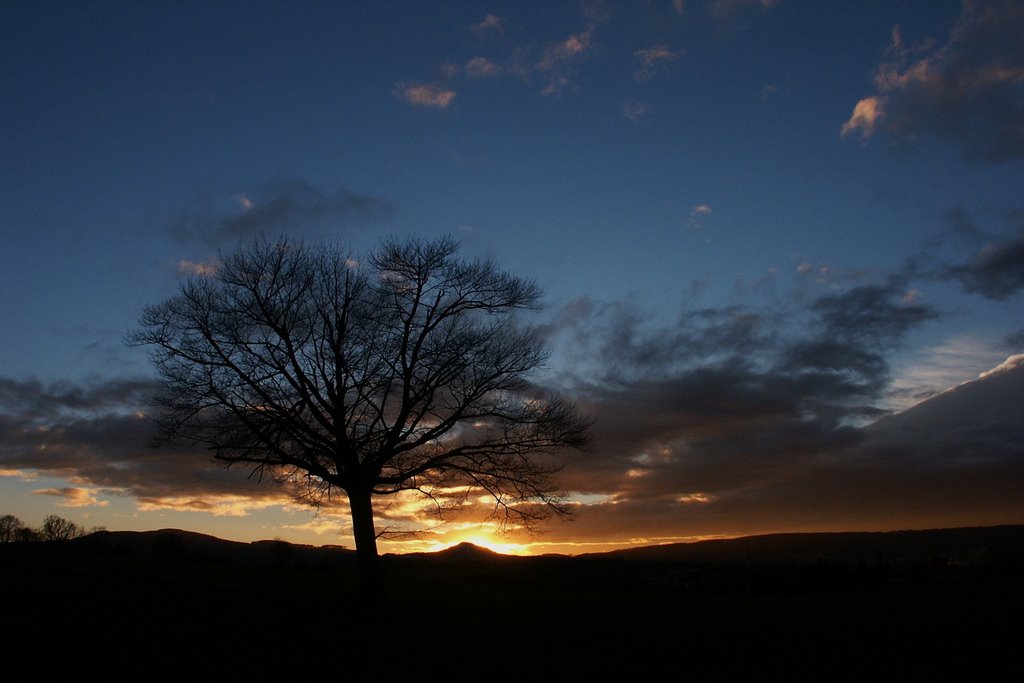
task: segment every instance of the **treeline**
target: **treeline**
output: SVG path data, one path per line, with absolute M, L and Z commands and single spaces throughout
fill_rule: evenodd
M 78 538 L 97 531 L 102 531 L 105 527 L 95 527 L 88 529 L 73 522 L 55 515 L 48 515 L 39 528 L 29 527 L 14 515 L 7 514 L 0 517 L 0 543 L 55 541 Z

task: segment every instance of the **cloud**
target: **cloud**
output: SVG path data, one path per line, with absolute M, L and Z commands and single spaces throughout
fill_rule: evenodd
M 570 36 L 562 41 L 549 44 L 545 49 L 536 65 L 536 69 L 545 74 L 545 85 L 542 91 L 543 95 L 557 95 L 567 90 L 575 87 L 574 74 L 574 64 L 581 60 L 592 47 L 594 29 L 592 25 L 584 31 Z
M 43 495 L 59 497 L 65 499 L 57 506 L 69 508 L 85 507 L 89 506 L 104 507 L 109 505 L 109 501 L 99 499 L 94 495 L 98 492 L 93 489 L 89 489 L 74 487 L 63 487 L 61 488 L 46 488 L 33 490 L 32 493 L 36 495 Z
M 273 236 L 284 233 L 297 234 L 327 226 L 336 227 L 352 221 L 379 222 L 387 219 L 393 210 L 390 204 L 380 199 L 341 190 L 329 194 L 303 182 L 288 181 L 266 185 L 241 213 L 226 213 L 210 210 L 184 212 L 168 225 L 168 232 L 176 241 L 214 247 L 228 245 L 262 236 Z
M 197 262 L 186 260 L 179 260 L 177 269 L 179 273 L 184 273 L 202 276 L 214 276 L 219 268 L 219 263 L 213 262 L 209 263 Z
M 473 58 L 466 63 L 465 67 L 466 75 L 473 79 L 492 78 L 501 75 L 501 70 L 499 66 L 490 61 L 486 58 L 481 56 Z
M 1007 347 L 1017 351 L 1024 351 L 1024 328 L 1021 328 L 1011 333 L 1006 335 L 1003 340 L 1003 344 Z
M 499 33 L 504 33 L 506 20 L 493 14 L 487 14 L 483 20 L 476 24 L 470 26 L 471 31 L 478 34 L 482 34 L 491 31 L 495 31 Z
M 178 444 L 152 449 L 155 426 L 144 414 L 157 385 L 154 380 L 123 379 L 82 385 L 59 384 L 45 385 L 37 381 L 0 378 L 0 470 L 30 472 L 71 479 L 84 490 L 112 489 L 154 506 L 178 500 L 178 508 L 188 507 L 179 500 L 206 501 L 212 508 L 225 506 L 215 502 L 223 496 L 279 500 L 289 492 L 247 479 L 244 471 L 223 469 L 205 449 Z M 69 500 L 87 500 L 68 490 L 54 489 Z M 41 495 L 56 495 L 52 489 Z
M 578 58 L 590 48 L 592 36 L 592 28 L 578 34 L 572 35 L 562 41 L 550 44 L 545 50 L 536 67 L 542 70 L 550 70 Z
M 707 204 L 701 204 L 693 206 L 689 214 L 693 217 L 704 215 L 709 215 L 713 212 L 711 207 Z
M 1024 233 L 1014 238 L 986 244 L 970 262 L 947 266 L 942 273 L 945 277 L 958 280 L 967 292 L 977 294 L 989 299 L 1004 300 L 1024 288 Z
M 634 51 L 634 61 L 639 65 L 634 72 L 634 81 L 646 81 L 651 79 L 660 72 L 667 70 L 669 64 L 677 60 L 679 55 L 672 51 L 666 44 L 660 44 L 644 49 Z
M 567 487 L 576 491 L 617 494 L 629 500 L 665 497 L 672 500 L 695 491 L 721 498 L 782 473 L 800 469 L 804 461 L 856 445 L 860 437 L 856 425 L 883 413 L 874 405 L 882 396 L 890 375 L 889 353 L 900 346 L 907 333 L 938 314 L 927 306 L 902 304 L 903 283 L 886 283 L 823 296 L 800 309 L 777 311 L 735 307 L 689 310 L 672 327 L 650 327 L 647 313 L 625 303 L 603 304 L 576 302 L 573 313 L 563 316 L 558 337 L 574 349 L 576 367 L 570 389 L 595 419 L 595 451 L 581 469 L 569 468 Z M 651 471 L 642 478 L 628 475 L 639 468 Z
M 393 93 L 397 98 L 412 106 L 442 108 L 447 108 L 452 102 L 456 95 L 455 91 L 443 86 L 411 83 L 397 85 Z
M 860 131 L 862 139 L 870 137 L 875 131 L 876 127 L 883 117 L 882 99 L 878 97 L 867 97 L 859 101 L 856 105 L 850 119 L 842 126 L 841 136 L 845 137 Z
M 37 479 L 37 473 L 14 469 L 0 469 L 0 476 L 5 477 L 16 477 L 24 481 L 31 481 Z
M 1004 300 L 1024 289 L 1024 221 L 1011 211 L 1011 220 L 1019 221 L 1015 234 L 999 234 L 981 229 L 968 211 L 959 206 L 942 211 L 942 216 L 947 225 L 946 231 L 932 238 L 924 249 L 907 260 L 905 271 L 909 276 L 948 281 L 958 281 L 967 293 L 976 294 L 991 300 Z M 955 251 L 958 256 L 966 251 L 975 251 L 974 258 L 955 261 L 950 253 Z
M 861 285 L 810 300 L 758 309 L 744 306 L 685 310 L 672 325 L 652 324 L 650 313 L 628 302 L 602 303 L 581 299 L 560 314 L 555 339 L 573 349 L 574 371 L 563 380 L 594 420 L 594 451 L 568 458 L 561 476 L 563 486 L 593 498 L 570 531 L 577 540 L 724 533 L 759 533 L 783 529 L 902 528 L 974 523 L 1006 523 L 1019 514 L 1018 489 L 1024 482 L 1024 450 L 1020 424 L 1024 424 L 1024 364 L 1013 362 L 971 384 L 971 392 L 955 391 L 944 406 L 886 418 L 882 406 L 892 385 L 891 357 L 911 334 L 939 314 L 920 302 L 905 303 L 906 283 L 897 278 L 879 284 Z
M 852 115 L 842 128 L 843 136 L 858 132 L 866 139 L 884 130 L 893 145 L 914 148 L 931 137 L 958 146 L 967 161 L 997 163 L 1024 156 L 1024 52 L 1020 38 L 1024 33 L 1024 4 L 1011 0 L 991 0 L 979 2 L 965 2 L 962 13 L 943 45 L 920 56 L 922 50 L 905 47 L 898 29 L 894 29 L 888 59 L 879 65 L 874 74 L 875 93 L 857 103 Z
M 197 512 L 207 513 L 217 517 L 244 517 L 253 512 L 275 506 L 282 506 L 294 503 L 293 499 L 284 495 L 257 497 L 251 495 L 230 495 L 209 493 L 201 496 L 179 495 L 149 496 L 139 496 L 137 506 L 138 510 L 143 512 L 156 511 Z
M 644 102 L 636 100 L 629 100 L 622 103 L 621 109 L 623 116 L 635 122 L 639 122 L 647 119 L 651 113 L 651 109 L 650 105 Z
M 685 0 L 672 0 L 672 4 L 673 8 L 678 15 L 682 16 L 685 12 Z

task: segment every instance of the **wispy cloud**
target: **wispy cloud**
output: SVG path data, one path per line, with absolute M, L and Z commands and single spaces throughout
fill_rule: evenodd
M 143 496 L 138 498 L 137 506 L 138 510 L 147 512 L 152 511 L 196 512 L 208 513 L 218 517 L 240 517 L 247 516 L 253 512 L 275 506 L 284 506 L 294 502 L 285 496 L 267 496 L 258 498 L 250 495 L 207 494 L 198 496 L 192 495 Z
M 621 109 L 623 116 L 635 122 L 640 122 L 645 120 L 651 115 L 651 106 L 645 102 L 637 100 L 628 100 L 622 103 Z
M 965 2 L 963 11 L 944 44 L 918 57 L 925 49 L 905 47 L 898 29 L 894 29 L 887 60 L 878 65 L 874 77 L 875 93 L 858 101 L 850 118 L 842 127 L 843 136 L 859 132 L 864 139 L 884 130 L 893 145 L 914 149 L 931 137 L 958 146 L 966 160 L 978 162 L 1000 162 L 1024 156 L 1024 51 L 1020 51 L 1020 38 L 1024 33 L 1024 4 L 1010 0 Z
M 650 80 L 661 72 L 667 71 L 669 65 L 676 61 L 679 55 L 664 44 L 660 44 L 644 49 L 634 51 L 634 59 L 638 66 L 634 72 L 634 80 L 639 82 Z
M 707 204 L 700 204 L 694 206 L 691 210 L 690 215 L 695 217 L 702 215 L 709 215 L 713 212 L 711 206 Z
M 109 501 L 100 499 L 96 497 L 97 490 L 75 487 L 64 487 L 60 488 L 47 488 L 32 490 L 33 495 L 42 495 L 58 497 L 64 500 L 57 505 L 60 507 L 73 508 L 94 506 L 97 507 L 104 507 L 109 505 Z
M 960 206 L 942 212 L 948 227 L 946 232 L 932 239 L 928 247 L 909 259 L 906 269 L 908 275 L 937 280 L 958 281 L 967 293 L 976 294 L 991 300 L 1006 300 L 1024 289 L 1024 223 L 1019 216 L 1014 218 L 1017 230 L 1010 234 L 1000 234 L 981 229 L 971 214 Z M 972 258 L 963 260 L 961 255 L 965 252 L 975 252 Z M 944 246 L 947 250 L 945 256 L 940 252 Z
M 469 60 L 465 65 L 465 71 L 468 76 L 473 79 L 492 78 L 501 75 L 501 68 L 496 64 L 492 62 L 485 57 L 480 56 Z
M 184 273 L 202 276 L 211 276 L 216 274 L 219 268 L 219 263 L 213 262 L 206 263 L 204 262 L 195 262 L 187 260 L 179 260 L 177 269 L 179 273 Z
M 945 277 L 958 280 L 966 292 L 978 294 L 992 300 L 1004 300 L 1024 289 L 1024 232 L 1008 240 L 987 243 L 978 252 L 973 259 L 967 262 L 946 266 L 942 272 Z
M 505 29 L 505 20 L 493 14 L 487 14 L 484 19 L 479 22 L 470 26 L 471 31 L 478 34 L 482 34 L 491 31 L 503 33 Z
M 456 92 L 445 86 L 425 84 L 408 83 L 397 85 L 393 93 L 398 99 L 412 106 L 440 108 L 447 108 L 452 102 L 456 96 Z
M 333 228 L 355 219 L 364 222 L 382 222 L 392 214 L 392 205 L 380 199 L 343 190 L 327 193 L 306 183 L 298 181 L 286 181 L 267 185 L 258 192 L 253 200 L 246 199 L 248 207 L 243 204 L 241 211 L 228 212 L 206 209 L 184 211 L 167 226 L 168 233 L 179 242 L 218 247 L 263 236 L 273 236 L 284 232 L 299 234 L 329 226 Z M 182 261 L 181 268 L 190 269 L 189 263 L 201 267 L 211 264 Z

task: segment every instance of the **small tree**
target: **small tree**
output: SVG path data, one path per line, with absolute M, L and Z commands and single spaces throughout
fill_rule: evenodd
M 84 529 L 75 523 L 55 515 L 49 515 L 44 518 L 43 524 L 39 531 L 43 540 L 52 541 L 67 540 L 83 536 L 85 533 Z
M 18 530 L 25 527 L 24 523 L 14 515 L 6 514 L 0 517 L 0 543 L 7 543 L 15 541 Z
M 536 456 L 587 444 L 587 422 L 567 399 L 536 390 L 526 379 L 547 357 L 534 331 L 516 324 L 515 311 L 537 307 L 541 294 L 535 284 L 504 272 L 489 261 L 467 261 L 457 258 L 457 243 L 451 240 L 387 242 L 360 264 L 333 246 L 304 246 L 283 239 L 271 244 L 262 240 L 225 258 L 215 276 L 195 276 L 181 283 L 178 296 L 146 309 L 132 342 L 149 345 L 163 385 L 159 396 L 161 440 L 177 435 L 208 445 L 220 461 L 249 465 L 259 473 L 303 483 L 314 502 L 338 488 L 348 495 L 362 584 L 373 589 L 379 582 L 373 498 L 417 490 L 436 499 L 459 492 L 488 492 L 502 521 L 528 525 L 550 513 L 569 514 L 550 476 L 558 468 Z

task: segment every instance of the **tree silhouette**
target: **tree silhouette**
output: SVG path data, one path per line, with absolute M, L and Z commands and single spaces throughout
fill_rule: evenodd
M 195 276 L 182 282 L 177 296 L 146 309 L 130 342 L 152 346 L 152 357 L 163 383 L 158 399 L 161 441 L 177 435 L 209 446 L 220 461 L 250 465 L 258 474 L 301 483 L 313 503 L 338 488 L 347 494 L 363 588 L 380 588 L 373 499 L 416 490 L 441 503 L 446 498 L 488 493 L 502 522 L 529 525 L 550 514 L 569 514 L 551 478 L 557 467 L 537 456 L 587 444 L 587 422 L 568 399 L 536 390 L 526 379 L 547 357 L 536 334 L 516 322 L 515 311 L 537 307 L 542 292 L 535 284 L 502 271 L 493 262 L 460 260 L 454 240 L 387 242 L 359 264 L 335 246 L 305 246 L 283 239 L 275 243 L 260 241 L 225 258 L 214 276 Z
M 51 541 L 62 540 L 67 540 L 80 537 L 85 535 L 85 530 L 75 523 L 55 515 L 49 515 L 45 517 L 39 532 L 43 540 Z
M 24 523 L 14 515 L 6 514 L 0 517 L 0 543 L 7 543 L 16 541 L 17 531 L 25 527 Z

